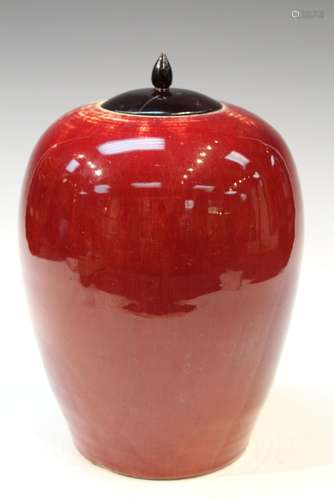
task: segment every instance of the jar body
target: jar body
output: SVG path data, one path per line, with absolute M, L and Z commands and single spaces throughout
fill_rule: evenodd
M 35 148 L 27 171 L 21 208 L 21 250 L 24 274 L 35 328 L 48 375 L 79 450 L 92 461 L 128 475 L 150 478 L 174 478 L 191 476 L 214 470 L 233 460 L 245 449 L 257 415 L 269 389 L 284 338 L 294 295 L 299 266 L 302 226 L 300 192 L 292 159 L 282 139 L 259 118 L 231 105 L 224 105 L 222 111 L 201 116 L 175 118 L 133 117 L 103 110 L 97 105 L 89 105 L 67 114 L 48 130 Z

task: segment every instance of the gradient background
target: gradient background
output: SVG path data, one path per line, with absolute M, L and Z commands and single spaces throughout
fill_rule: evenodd
M 2 473 L 0 495 L 7 499 L 30 496 L 56 498 L 74 495 L 84 498 L 189 498 L 218 499 L 226 495 L 230 498 L 280 498 L 285 494 L 304 499 L 334 491 L 334 365 L 333 290 L 334 254 L 334 180 L 333 97 L 334 1 L 276 1 L 172 0 L 18 1 L 2 0 L 0 5 L 1 97 L 1 155 L 0 186 L 1 284 L 0 291 L 2 347 L 0 357 L 0 465 Z M 237 104 L 258 114 L 273 125 L 285 138 L 295 159 L 302 186 L 305 210 L 305 248 L 299 290 L 287 340 L 272 392 L 261 414 L 249 449 L 239 461 L 225 470 L 193 480 L 170 482 L 150 482 L 122 477 L 93 466 L 78 455 L 71 443 L 68 431 L 48 386 L 34 339 L 22 286 L 17 251 L 17 217 L 20 189 L 29 154 L 44 129 L 64 112 L 81 104 L 108 97 L 129 89 L 148 85 L 152 66 L 162 49 L 166 51 L 173 67 L 175 86 L 195 89 L 218 99 Z M 292 18 L 293 9 L 323 11 L 324 18 Z

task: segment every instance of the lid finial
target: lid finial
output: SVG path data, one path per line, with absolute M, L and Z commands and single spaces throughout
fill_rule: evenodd
M 165 53 L 161 53 L 160 57 L 157 60 L 153 68 L 152 73 L 151 81 L 156 90 L 161 91 L 166 91 L 171 86 L 172 82 L 172 69 L 170 65 L 169 61 Z

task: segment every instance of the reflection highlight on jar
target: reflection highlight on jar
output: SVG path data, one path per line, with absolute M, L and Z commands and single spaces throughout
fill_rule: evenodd
M 94 186 L 94 192 L 100 194 L 104 194 L 108 193 L 111 187 L 112 186 L 110 186 L 106 184 L 98 184 Z
M 163 187 L 161 182 L 134 182 L 130 184 L 132 185 L 131 186 L 135 188 L 146 189 L 155 189 Z
M 250 160 L 242 154 L 236 151 L 232 151 L 227 155 L 224 158 L 239 165 L 244 169 L 246 168 L 246 167 L 250 162 Z
M 160 137 L 142 137 L 140 138 L 130 138 L 118 140 L 111 140 L 103 143 L 97 146 L 97 150 L 103 155 L 105 156 L 121 154 L 129 152 L 138 151 L 165 150 L 165 139 Z

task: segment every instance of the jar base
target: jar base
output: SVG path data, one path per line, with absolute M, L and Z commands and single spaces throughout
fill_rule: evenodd
M 96 457 L 94 457 L 76 444 L 75 445 L 80 454 L 90 462 L 95 465 L 103 468 L 117 474 L 138 479 L 153 480 L 171 480 L 186 479 L 201 476 L 215 472 L 228 466 L 237 461 L 246 450 L 248 443 L 245 444 L 235 452 L 229 456 L 228 456 L 218 465 L 202 470 L 201 469 L 190 472 L 163 475 L 157 474 L 150 474 L 133 472 L 119 469 L 112 464 L 110 464 L 105 460 L 101 460 Z

